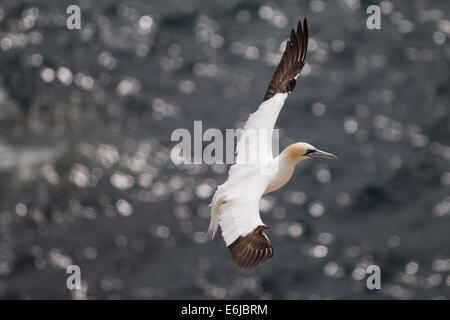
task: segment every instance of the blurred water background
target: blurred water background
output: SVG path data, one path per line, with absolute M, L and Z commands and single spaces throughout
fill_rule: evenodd
M 199 1 L 193 0 L 133 1 L 1 1 L 0 13 L 0 298 L 5 299 L 230 299 L 450 299 L 450 144 L 449 113 L 450 3 L 445 1 L 371 1 L 349 0 L 327 1 Z M 220 236 L 208 243 L 205 234 L 209 221 L 209 200 L 217 185 L 226 181 L 226 165 L 198 165 L 176 166 L 170 161 L 171 133 L 176 128 L 192 129 L 194 120 L 203 120 L 203 128 L 231 129 L 242 124 L 261 102 L 291 28 L 307 15 L 310 35 L 307 63 L 276 124 L 281 130 L 281 148 L 295 141 L 307 141 L 339 156 L 337 161 L 307 161 L 298 167 L 290 184 L 261 200 L 262 220 L 272 228 L 267 233 L 274 246 L 274 258 L 250 271 L 236 269 Z M 72 263 L 81 266 L 82 290 L 69 291 L 66 286 L 66 267 Z M 379 3 L 382 13 L 381 30 L 366 29 L 366 7 Z M 66 29 L 66 7 L 72 4 L 81 6 L 81 31 Z M 373 264 L 380 265 L 382 290 L 366 289 L 366 266 Z

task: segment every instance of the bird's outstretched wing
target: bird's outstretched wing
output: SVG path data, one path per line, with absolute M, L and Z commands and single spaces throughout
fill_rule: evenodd
M 248 189 L 247 192 L 243 192 L 242 185 L 226 195 L 226 199 L 220 208 L 219 223 L 222 230 L 222 234 L 229 249 L 232 261 L 240 268 L 249 269 L 273 256 L 273 251 L 271 243 L 263 231 L 268 228 L 261 220 L 259 212 L 259 202 L 261 195 L 260 191 Z
M 256 162 L 265 162 L 269 161 L 273 158 L 272 151 L 272 141 L 273 129 L 277 118 L 287 96 L 295 87 L 296 79 L 304 66 L 308 41 L 308 32 L 306 19 L 305 17 L 303 27 L 299 20 L 296 33 L 292 28 L 290 38 L 287 42 L 285 51 L 276 69 L 266 92 L 263 102 L 255 113 L 250 115 L 244 127 L 237 146 L 236 164 L 248 163 L 257 158 Z
M 269 227 L 263 226 L 259 226 L 247 235 L 239 238 L 229 246 L 231 258 L 234 263 L 241 268 L 246 269 L 250 269 L 260 263 L 262 263 L 273 256 L 273 249 L 271 243 L 263 231 Z
M 277 93 L 290 93 L 294 90 L 296 83 L 296 79 L 300 73 L 305 63 L 304 63 L 306 55 L 308 42 L 308 31 L 306 17 L 304 20 L 303 28 L 300 20 L 298 23 L 296 34 L 292 28 L 290 38 L 287 42 L 285 50 L 281 59 L 273 75 L 270 83 L 264 97 L 264 101 L 268 100 Z
M 257 164 L 266 163 L 273 159 L 272 148 L 272 139 L 275 123 L 280 111 L 284 104 L 287 94 L 279 94 L 261 104 L 256 112 L 250 115 L 242 131 L 237 144 L 235 164 L 229 169 L 232 171 L 238 166 L 245 164 Z

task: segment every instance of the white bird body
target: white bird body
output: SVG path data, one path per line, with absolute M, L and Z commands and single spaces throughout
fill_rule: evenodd
M 262 222 L 259 212 L 259 202 L 262 196 L 280 188 L 290 180 L 293 174 L 295 166 L 299 161 L 315 157 L 330 158 L 336 158 L 334 155 L 318 150 L 309 144 L 301 142 L 290 145 L 278 156 L 274 158 L 272 152 L 272 135 L 275 123 L 288 95 L 295 88 L 296 80 L 304 64 L 304 59 L 306 54 L 308 33 L 305 19 L 303 32 L 300 21 L 297 28 L 297 35 L 292 31 L 281 61 L 276 70 L 267 90 L 263 103 L 259 106 L 258 110 L 249 116 L 237 145 L 235 163 L 228 172 L 228 180 L 223 184 L 218 186 L 211 203 L 211 218 L 208 234 L 212 240 L 220 224 L 224 241 L 230 250 L 232 260 L 240 267 L 249 269 L 271 257 L 273 253 L 272 245 L 263 231 L 269 228 Z
M 261 220 L 259 213 L 259 201 L 262 196 L 278 189 L 285 185 L 292 177 L 296 163 L 289 155 L 290 149 L 288 148 L 275 159 L 272 154 L 258 154 L 262 160 L 256 164 L 236 163 L 230 167 L 228 180 L 218 187 L 211 204 L 213 213 L 208 233 L 213 237 L 220 224 L 223 236 L 228 247 L 240 236 L 244 237 L 260 225 L 265 225 Z M 251 146 L 244 149 L 242 141 L 246 131 L 252 129 L 264 129 L 271 130 L 288 94 L 278 94 L 262 104 L 255 113 L 251 114 L 238 143 L 236 159 L 242 160 L 247 156 L 248 150 L 252 150 Z M 250 141 L 250 145 L 256 141 L 257 143 L 266 138 L 258 136 L 256 140 Z M 240 213 L 245 210 L 249 211 L 245 214 Z M 271 135 L 268 144 L 271 145 Z M 220 210 L 226 214 L 220 214 Z
M 261 166 L 266 166 L 269 172 L 279 159 L 275 158 L 270 164 L 265 164 L 260 166 L 254 165 L 246 166 L 245 170 L 238 171 L 223 184 L 219 186 L 213 199 L 211 205 L 216 213 L 215 217 L 211 221 L 209 232 L 213 238 L 219 224 L 222 230 L 222 235 L 228 247 L 231 244 L 240 236 L 244 237 L 260 225 L 265 225 L 262 221 L 259 214 L 259 201 L 263 195 L 279 189 L 289 181 L 292 176 L 295 165 L 284 161 L 280 162 L 277 170 L 273 173 L 265 175 L 261 175 L 261 171 L 266 170 Z

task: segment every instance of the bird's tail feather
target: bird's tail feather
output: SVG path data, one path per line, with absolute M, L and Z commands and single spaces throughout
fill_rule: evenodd
M 210 203 L 211 209 L 211 218 L 210 223 L 207 234 L 209 240 L 213 239 L 218 229 L 219 223 L 219 209 L 223 202 L 221 197 L 216 192 L 213 197 L 211 204 Z

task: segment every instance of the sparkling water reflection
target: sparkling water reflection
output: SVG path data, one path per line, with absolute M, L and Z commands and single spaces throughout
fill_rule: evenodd
M 449 188 L 450 184 L 449 85 L 448 78 L 450 22 L 448 4 L 441 1 L 420 1 L 413 5 L 407 1 L 381 1 L 382 30 L 372 31 L 365 28 L 365 3 L 358 0 L 320 1 L 204 1 L 156 1 L 99 1 L 82 3 L 82 31 L 68 31 L 65 27 L 65 2 L 51 1 L 51 6 L 23 1 L 0 3 L 0 133 L 0 200 L 0 298 L 117 299 L 121 298 L 310 299 L 364 298 L 371 299 L 450 298 Z M 192 128 L 193 120 L 203 120 L 205 127 L 232 128 L 245 120 L 261 101 L 270 76 L 282 53 L 290 25 L 307 15 L 310 33 L 308 58 L 295 92 L 291 95 L 279 119 L 282 146 L 303 139 L 339 155 L 339 160 L 332 163 L 304 162 L 296 170 L 294 178 L 284 189 L 263 198 L 260 204 L 263 220 L 273 228 L 268 233 L 276 251 L 274 258 L 250 272 L 234 268 L 221 238 L 206 242 L 210 198 L 216 187 L 226 179 L 226 165 L 174 165 L 170 160 L 170 133 L 177 128 Z M 382 269 L 382 291 L 368 291 L 365 284 L 367 266 L 377 263 Z M 72 263 L 82 267 L 82 289 L 67 291 L 65 268 Z

